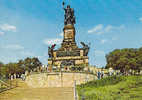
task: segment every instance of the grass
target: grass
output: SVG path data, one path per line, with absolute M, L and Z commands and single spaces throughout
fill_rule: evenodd
M 79 97 L 79 100 L 82 100 L 82 98 L 85 98 L 85 100 L 142 100 L 142 76 L 111 76 L 113 77 L 108 77 L 100 80 L 96 80 L 89 82 L 88 83 L 77 86 L 78 93 Z

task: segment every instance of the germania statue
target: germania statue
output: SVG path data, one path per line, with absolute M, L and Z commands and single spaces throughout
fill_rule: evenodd
M 68 4 L 66 8 L 64 7 L 65 3 L 63 1 L 63 8 L 65 12 L 64 19 L 64 24 L 66 25 L 70 24 L 73 25 L 77 22 L 75 22 L 74 9 L 69 7 L 71 6 L 69 5 Z

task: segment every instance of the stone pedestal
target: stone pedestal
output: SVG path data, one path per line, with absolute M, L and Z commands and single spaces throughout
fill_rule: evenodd
M 61 50 L 68 51 L 66 50 L 71 51 L 73 49 L 74 49 L 78 48 L 75 41 L 75 29 L 74 25 L 66 25 L 63 30 L 64 34 L 63 42 L 62 42 L 60 50 Z
M 53 57 L 48 59 L 48 66 L 55 66 L 59 67 L 64 66 L 65 69 L 70 69 L 67 67 L 74 66 L 81 66 L 86 65 L 86 67 L 89 63 L 88 60 L 88 56 L 84 56 L 84 49 L 82 48 L 78 48 L 77 44 L 76 46 L 75 37 L 75 29 L 74 25 L 66 25 L 63 30 L 64 34 L 63 41 L 60 48 L 58 50 L 54 50 L 53 53 Z

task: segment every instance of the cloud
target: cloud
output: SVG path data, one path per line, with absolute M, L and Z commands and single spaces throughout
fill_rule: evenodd
M 5 49 L 18 50 L 23 50 L 25 48 L 23 46 L 16 44 L 12 44 L 3 46 L 1 47 Z
M 93 28 L 89 30 L 88 29 L 88 33 L 91 33 L 102 34 L 102 31 L 104 26 L 101 24 L 98 25 Z
M 5 34 L 4 33 L 4 32 L 0 31 L 0 36 Z
M 141 18 L 140 16 L 139 21 L 142 22 L 142 17 Z
M 116 26 L 109 25 L 105 26 L 101 24 L 100 24 L 98 25 L 97 25 L 93 28 L 89 30 L 88 29 L 88 33 L 97 34 L 99 35 L 105 33 L 116 31 L 120 31 L 126 28 L 125 27 L 124 25 Z
M 104 30 L 106 32 L 111 32 L 109 31 L 113 30 L 114 27 L 111 25 L 109 25 L 105 27 Z
M 47 39 L 43 40 L 43 43 L 47 45 L 58 44 L 56 45 L 61 44 L 62 40 L 63 39 L 58 38 L 55 38 L 51 39 Z
M 112 41 L 118 40 L 118 37 L 112 37 Z
M 0 25 L 0 30 L 5 31 L 9 31 L 16 32 L 16 26 L 11 25 L 7 24 L 2 24 L 4 25 Z
M 103 39 L 99 42 L 101 42 L 101 44 L 103 44 L 109 41 L 105 39 Z
M 64 35 L 63 31 L 61 34 L 60 32 L 60 36 L 63 37 L 63 33 Z
M 19 51 L 11 51 L 9 50 L 5 52 L 6 54 L 1 53 L 0 60 L 1 61 L 6 64 L 7 63 L 12 62 L 16 62 L 20 60 L 21 59 L 25 59 L 27 57 L 34 57 L 35 56 L 33 52 L 23 50 Z

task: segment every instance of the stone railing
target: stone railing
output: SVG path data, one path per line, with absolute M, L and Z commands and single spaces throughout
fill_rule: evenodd
M 12 80 L 7 80 L 7 82 L 5 82 L 1 80 L 0 81 L 0 93 L 7 90 L 12 89 L 18 86 L 16 85 L 18 84 L 16 80 L 10 81 Z
M 46 74 L 48 73 L 35 74 L 27 76 L 26 80 L 25 81 L 29 87 L 34 88 L 38 88 L 53 87 L 74 87 L 74 82 L 75 80 L 77 85 L 84 83 L 85 83 L 92 80 L 97 79 L 95 75 L 91 74 L 81 73 L 67 73 L 61 72 L 63 73 L 59 72 L 61 73 L 50 73 Z

